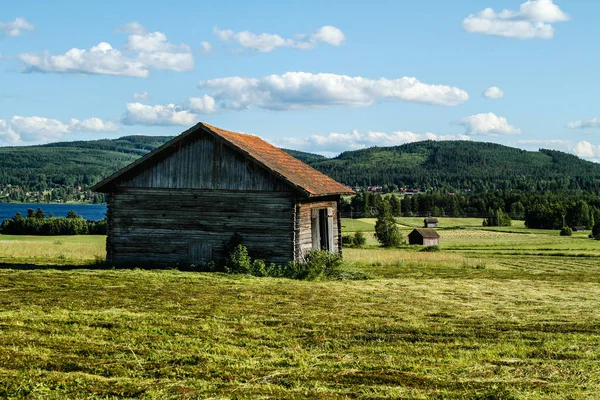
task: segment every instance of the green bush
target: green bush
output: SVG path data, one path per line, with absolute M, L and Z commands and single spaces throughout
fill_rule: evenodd
M 364 246 L 366 243 L 366 238 L 361 230 L 354 233 L 354 241 L 356 246 L 361 247 L 359 246 Z
M 259 277 L 267 276 L 267 268 L 264 261 L 259 259 L 256 259 L 252 261 L 251 272 L 252 275 Z
M 440 247 L 436 245 L 430 245 L 432 246 L 427 246 L 422 249 L 421 251 L 424 252 L 438 252 L 440 251 Z
M 594 239 L 599 240 L 600 240 L 600 222 L 596 223 L 595 223 L 592 229 L 591 235 Z
M 560 231 L 560 236 L 572 236 L 572 229 L 569 227 L 563 227 Z
M 342 245 L 345 247 L 355 247 L 356 245 L 355 236 L 351 234 L 346 234 L 342 236 Z
M 230 273 L 236 273 L 247 274 L 253 272 L 252 266 L 252 262 L 250 256 L 249 256 L 247 247 L 239 243 L 230 254 L 226 261 L 225 268 L 225 272 Z
M 403 239 L 396 221 L 392 214 L 388 203 L 384 201 L 379 208 L 379 212 L 375 226 L 375 238 L 385 247 L 397 247 L 401 245 Z
M 341 256 L 339 254 L 321 250 L 312 250 L 306 254 L 303 262 L 292 263 L 295 265 L 287 268 L 293 268 L 293 270 L 288 270 L 289 278 L 305 280 L 314 280 L 322 277 L 331 278 L 340 273 L 342 269 L 343 263 Z

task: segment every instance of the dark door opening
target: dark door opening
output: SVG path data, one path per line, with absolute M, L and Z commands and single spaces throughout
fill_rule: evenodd
M 312 233 L 312 248 L 316 250 L 334 251 L 333 244 L 333 208 L 325 208 L 323 209 L 312 209 L 311 227 Z
M 320 238 L 320 249 L 323 250 L 330 251 L 329 244 L 328 220 L 327 209 L 319 209 L 319 216 Z

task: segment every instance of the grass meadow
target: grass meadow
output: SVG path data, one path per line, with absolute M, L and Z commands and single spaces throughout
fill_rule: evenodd
M 170 270 L 99 269 L 105 238 L 101 236 L 57 237 L 30 237 L 0 236 L 0 398 L 66 399 L 198 399 L 331 399 L 335 398 L 406 399 L 599 399 L 600 391 L 600 242 L 587 239 L 587 233 L 561 238 L 556 231 L 533 231 L 518 225 L 508 228 L 482 228 L 473 221 L 441 218 L 441 251 L 424 253 L 420 248 L 378 249 L 372 235 L 374 220 L 343 221 L 347 231 L 353 223 L 370 238 L 365 248 L 343 250 L 348 269 L 364 272 L 369 280 L 311 282 Z M 402 221 L 405 234 L 419 221 Z

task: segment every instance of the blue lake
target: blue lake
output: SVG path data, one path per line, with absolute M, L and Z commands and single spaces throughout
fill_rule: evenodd
M 85 219 L 95 221 L 105 219 L 106 205 L 70 204 L 35 204 L 30 203 L 26 204 L 0 204 L 0 223 L 6 219 L 13 218 L 18 211 L 24 216 L 28 215 L 26 211 L 30 208 L 37 211 L 37 208 L 41 208 L 48 218 L 50 213 L 53 213 L 55 217 L 65 217 L 69 210 L 73 210 Z

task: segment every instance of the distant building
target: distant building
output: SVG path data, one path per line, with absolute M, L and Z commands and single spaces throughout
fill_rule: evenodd
M 340 196 L 354 193 L 351 189 L 339 183 L 256 136 L 231 132 L 200 123 L 96 185 L 91 190 L 109 194 L 107 218 L 107 262 L 116 263 L 200 264 L 213 260 L 221 261 L 227 257 L 226 248 L 236 233 L 240 235 L 251 256 L 270 262 L 283 264 L 295 260 L 301 260 L 307 252 L 317 249 L 338 253 L 342 252 Z
M 408 236 L 410 246 L 411 245 L 438 246 L 439 246 L 440 242 L 440 237 L 438 233 L 434 229 L 426 228 L 417 228 L 411 232 Z
M 424 228 L 433 228 L 438 227 L 438 219 L 436 218 L 425 218 L 424 221 Z
M 573 232 L 581 232 L 585 231 L 585 227 L 579 226 L 573 226 L 572 229 Z

